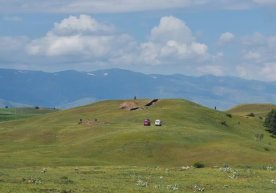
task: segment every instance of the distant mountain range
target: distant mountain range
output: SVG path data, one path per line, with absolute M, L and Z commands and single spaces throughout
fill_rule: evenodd
M 238 104 L 245 103 L 276 103 L 276 82 L 265 82 L 253 80 L 246 80 L 234 77 L 222 77 L 208 76 L 194 77 L 177 74 L 173 75 L 145 74 L 119 69 L 110 69 L 91 72 L 65 71 L 53 73 L 34 71 L 28 71 L 5 69 L 0 69 L 0 106 L 38 106 L 64 108 L 74 107 L 101 100 L 112 99 L 133 99 L 135 95 L 138 98 L 183 98 L 211 107 L 215 106 L 220 109 L 226 109 Z

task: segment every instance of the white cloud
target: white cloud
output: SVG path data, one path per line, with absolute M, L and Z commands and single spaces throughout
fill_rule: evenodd
M 3 36 L 1 37 L 0 38 L 0 53 L 4 54 L 6 53 L 15 52 L 22 49 L 26 44 L 28 42 L 28 38 L 23 36 L 19 37 L 15 37 Z
M 216 65 L 207 65 L 203 66 L 197 67 L 197 71 L 201 74 L 209 74 L 217 76 L 221 76 L 225 74 L 224 72 L 224 68 L 222 66 Z
M 58 22 L 54 23 L 53 27 L 43 37 L 31 40 L 25 37 L 0 37 L 0 46 L 1 66 L 11 63 L 18 66 L 22 64 L 32 66 L 36 70 L 60 70 L 69 69 L 88 70 L 102 68 L 118 67 L 131 69 L 135 69 L 142 72 L 146 72 L 158 70 L 162 73 L 174 73 L 180 71 L 191 74 L 234 75 L 247 78 L 271 80 L 275 80 L 276 48 L 276 35 L 267 36 L 260 33 L 256 33 L 242 37 L 237 37 L 233 34 L 229 32 L 223 33 L 220 37 L 220 41 L 224 43 L 236 42 L 233 46 L 227 47 L 227 52 L 224 46 L 213 48 L 214 54 L 210 53 L 207 45 L 198 40 L 189 26 L 181 19 L 171 16 L 162 17 L 157 25 L 152 27 L 148 34 L 148 39 L 142 42 L 135 41 L 130 35 L 119 32 L 113 25 L 107 24 L 95 19 L 88 15 L 81 15 L 79 16 L 70 16 Z
M 259 33 L 255 33 L 242 38 L 241 39 L 241 46 L 243 50 L 244 53 L 243 58 L 247 60 L 251 60 L 252 63 L 252 61 L 265 63 L 273 61 L 275 61 L 276 43 L 276 35 L 268 36 Z
M 276 5 L 276 0 L 253 0 L 253 2 L 257 3 L 255 4 L 264 5 L 269 5 L 267 6 L 272 5 Z
M 87 0 L 80 0 L 78 1 L 74 1 L 64 6 L 63 9 L 66 13 L 69 10 L 75 12 L 83 12 L 102 13 L 113 12 L 111 13 L 118 12 L 126 12 L 141 11 L 148 10 L 165 9 L 176 8 L 194 6 L 192 5 L 197 4 L 190 0 L 173 0 L 169 1 L 165 0 L 150 0 L 152 1 L 144 0 L 137 1 L 129 0 L 104 0 L 106 1 L 99 0 L 95 0 L 91 1 Z
M 71 0 L 48 1 L 26 0 L 2 0 L 0 10 L 1 13 L 20 13 L 24 12 L 49 13 L 94 13 L 107 13 L 130 12 L 153 10 L 170 9 L 176 8 L 191 9 L 217 9 L 221 10 L 230 9 L 250 9 L 261 6 L 270 7 L 276 5 L 275 0 L 233 0 L 229 1 L 223 0 L 199 0 L 195 1 L 191 0 L 150 0 L 152 1 L 144 0 L 135 1 L 133 0 Z
M 261 57 L 262 57 L 260 53 L 254 51 L 251 51 L 247 52 L 244 56 L 245 59 L 250 60 L 256 60 L 254 61 L 261 59 Z
M 32 41 L 27 48 L 29 54 L 34 55 L 43 55 L 52 57 L 54 56 L 58 57 L 63 56 L 72 56 L 77 57 L 88 60 L 95 59 L 111 57 L 116 57 L 124 52 L 130 51 L 133 44 L 135 44 L 130 36 L 125 34 L 119 34 L 115 33 L 114 27 L 101 23 L 87 15 L 80 15 L 79 17 L 71 16 L 63 20 L 59 23 L 55 23 L 54 28 L 48 32 L 46 36 Z
M 266 39 L 268 38 L 263 35 L 259 33 L 255 33 L 251 35 L 249 35 L 247 36 L 242 38 L 241 42 L 243 45 L 250 46 L 250 47 L 253 46 L 261 46 L 265 44 L 266 44 Z
M 56 23 L 54 24 L 54 28 L 50 33 L 57 35 L 65 35 L 84 34 L 111 34 L 115 32 L 115 30 L 112 26 L 101 23 L 87 15 L 82 14 L 78 17 L 74 16 L 71 16 L 62 20 L 60 23 Z
M 22 20 L 22 18 L 17 16 L 6 16 L 2 18 L 6 21 L 9 21 L 18 22 Z
M 195 37 L 193 36 L 192 32 L 188 26 L 181 20 L 172 16 L 168 16 L 166 17 L 162 17 L 158 26 L 154 27 L 151 31 L 150 37 L 148 42 L 143 43 L 141 46 L 141 59 L 145 62 L 149 64 L 153 64 L 170 63 L 179 62 L 187 59 L 191 59 L 196 60 L 200 58 L 206 57 L 208 53 L 208 49 L 207 45 L 197 42 Z
M 246 68 L 242 66 L 237 66 L 236 69 L 235 69 L 238 74 L 238 76 L 242 77 L 243 78 L 248 78 L 249 73 L 248 68 Z
M 170 40 L 174 40 L 178 42 L 187 43 L 191 43 L 194 39 L 192 32 L 189 27 L 185 24 L 185 22 L 175 17 L 171 16 L 165 16 L 167 17 L 162 17 L 158 26 L 154 27 L 151 31 L 150 40 L 162 43 L 166 43 Z
M 43 57 L 52 63 L 56 63 L 60 62 L 67 63 L 74 63 L 76 69 L 80 63 L 85 63 L 87 68 L 103 66 L 107 67 L 132 66 L 146 68 L 153 65 L 183 65 L 192 66 L 195 64 L 199 64 L 206 60 L 209 56 L 208 51 L 208 46 L 197 41 L 190 28 L 186 25 L 184 21 L 172 16 L 162 17 L 159 24 L 151 29 L 148 41 L 138 43 L 129 35 L 117 32 L 115 27 L 111 25 L 105 24 L 87 15 L 80 15 L 79 17 L 73 16 L 68 17 L 59 22 L 55 23 L 53 28 L 43 37 L 30 41 L 27 47 L 27 51 L 30 57 Z
M 222 45 L 223 44 L 229 43 L 233 41 L 235 39 L 235 35 L 234 34 L 229 32 L 224 32 L 226 33 L 221 34 L 221 37 L 220 35 L 218 42 L 220 42 L 218 43 Z
M 30 40 L 26 37 L 22 36 L 16 37 L 12 37 L 8 36 L 2 37 L 0 35 L 0 61 L 1 61 L 0 65 L 8 65 L 11 63 L 17 62 L 20 63 L 24 62 L 25 57 L 26 55 L 25 48 L 29 41 Z
M 263 79 L 269 80 L 273 80 L 276 81 L 276 62 L 272 62 L 274 63 L 266 63 L 262 69 L 261 72 L 262 76 L 263 74 Z

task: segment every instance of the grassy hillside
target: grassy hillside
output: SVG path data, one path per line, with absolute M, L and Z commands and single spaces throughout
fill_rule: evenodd
M 276 105 L 272 104 L 242 104 L 244 105 L 239 105 L 234 107 L 227 111 L 230 113 L 236 114 L 237 115 L 246 116 L 253 113 L 254 114 L 257 116 L 264 117 L 265 117 L 267 113 L 271 111 L 272 109 L 276 109 Z
M 20 119 L 24 118 L 28 118 L 36 115 L 40 115 L 56 111 L 58 111 L 54 109 L 44 108 L 34 109 L 36 108 L 0 108 L 0 122 L 4 121 Z
M 262 166 L 276 163 L 276 141 L 265 132 L 260 119 L 249 119 L 239 116 L 232 116 L 226 113 L 213 110 L 185 100 L 160 100 L 155 104 L 142 110 L 131 111 L 118 108 L 126 101 L 106 101 L 64 111 L 57 112 L 20 120 L 0 123 L 0 167 L 29 166 L 48 166 L 123 165 L 150 166 L 177 166 L 190 165 L 198 161 L 210 166 L 229 164 L 237 166 Z M 151 126 L 147 127 L 143 126 L 144 118 L 163 120 L 164 125 L 160 127 Z M 265 134 L 262 141 L 255 141 L 255 134 Z M 149 100 L 136 100 L 138 107 L 146 104 Z M 78 124 L 81 118 L 83 124 Z

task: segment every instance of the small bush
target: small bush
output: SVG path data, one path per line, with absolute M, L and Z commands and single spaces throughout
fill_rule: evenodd
M 228 113 L 225 115 L 230 118 L 232 118 L 232 115 Z
M 198 168 L 204 168 L 206 166 L 201 162 L 195 162 L 193 165 L 193 167 Z
M 68 190 L 62 190 L 61 193 L 72 193 L 72 190 L 70 189 Z
M 225 122 L 227 121 L 221 121 L 220 124 L 224 126 L 228 126 L 229 125 Z
M 59 183 L 62 184 L 72 184 L 73 182 L 73 180 L 71 180 L 66 176 L 64 176 L 60 178 Z
M 270 151 L 270 148 L 268 147 L 264 147 L 265 152 L 266 151 Z
M 250 113 L 246 115 L 250 117 L 255 117 L 255 114 L 254 113 Z

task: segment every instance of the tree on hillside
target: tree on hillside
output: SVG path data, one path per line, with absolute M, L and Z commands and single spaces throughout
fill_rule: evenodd
M 264 124 L 265 127 L 267 127 L 268 131 L 274 134 L 276 134 L 276 110 L 274 109 L 272 110 L 267 114 Z

